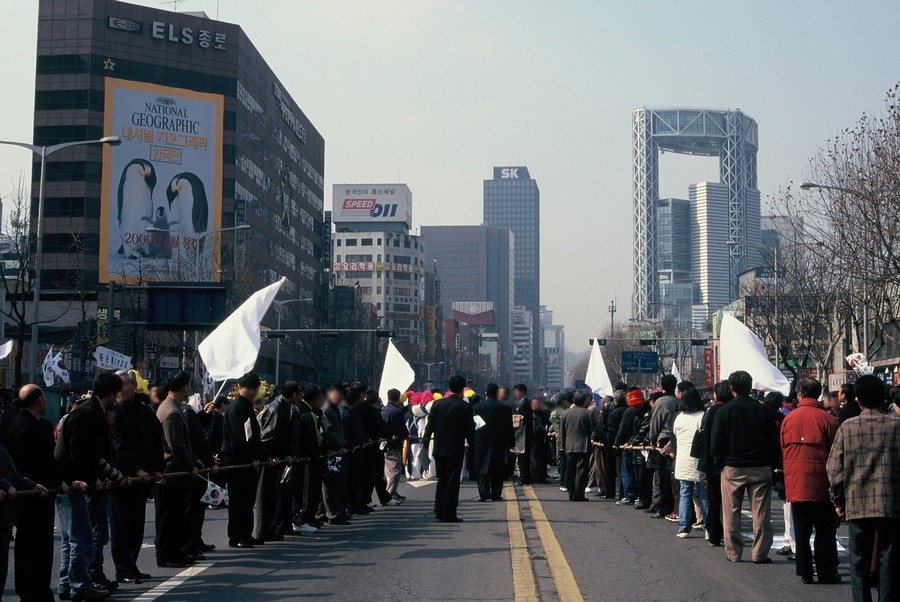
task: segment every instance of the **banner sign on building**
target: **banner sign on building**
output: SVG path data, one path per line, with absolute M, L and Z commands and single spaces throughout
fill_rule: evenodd
M 100 281 L 214 280 L 218 278 L 219 246 L 212 233 L 221 227 L 223 96 L 110 78 L 106 78 L 104 135 L 121 137 L 121 145 L 104 147 L 100 234 Z
M 411 192 L 407 184 L 380 184 L 374 185 L 359 184 L 355 185 L 333 185 L 333 222 L 337 224 L 371 222 L 381 223 L 386 222 L 406 224 L 407 228 L 412 228 Z
M 94 356 L 97 368 L 109 370 L 128 370 L 132 368 L 132 364 L 131 357 L 127 355 L 119 353 L 115 351 L 99 345 L 94 352 Z

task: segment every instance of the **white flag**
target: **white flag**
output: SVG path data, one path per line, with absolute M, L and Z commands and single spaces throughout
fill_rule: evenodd
M 51 346 L 43 361 L 42 365 L 43 379 L 45 383 L 45 386 L 50 387 L 54 385 L 55 381 L 55 373 L 52 368 L 53 356 L 53 347 Z
M 10 340 L 0 346 L 0 360 L 6 359 L 12 351 L 13 347 L 13 340 Z
M 672 367 L 670 372 L 676 379 L 678 383 L 682 382 L 682 376 L 679 371 L 677 365 L 677 360 L 673 360 Z
M 108 370 L 129 370 L 132 366 L 131 357 L 102 346 L 98 346 L 95 350 L 94 355 L 96 362 L 96 367 Z
M 787 395 L 790 390 L 790 383 L 783 373 L 774 366 L 770 361 L 764 345 L 758 336 L 737 319 L 730 315 L 724 314 L 720 330 L 720 372 L 723 378 L 727 378 L 732 372 L 742 370 L 748 372 L 753 378 L 753 389 L 765 391 L 777 391 Z
M 216 381 L 223 381 L 230 378 L 237 378 L 250 371 L 256 363 L 261 343 L 260 325 L 263 318 L 286 279 L 282 279 L 254 293 L 201 342 L 197 349 L 207 369 L 209 377 Z
M 51 369 L 55 375 L 59 377 L 64 383 L 69 384 L 70 380 L 67 369 L 63 365 L 63 353 L 62 348 L 53 358 L 51 362 Z
M 600 348 L 599 341 L 595 339 L 592 347 L 588 366 L 585 378 L 585 383 L 590 387 L 592 392 L 602 396 L 613 395 L 613 389 Z
M 396 389 L 402 392 L 407 390 L 407 388 L 415 382 L 415 372 L 389 338 L 387 351 L 380 383 L 379 395 L 383 403 L 387 403 L 387 392 L 391 389 Z

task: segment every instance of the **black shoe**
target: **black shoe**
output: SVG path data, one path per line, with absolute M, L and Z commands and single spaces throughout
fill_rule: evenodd
M 634 508 L 636 510 L 645 510 L 649 507 L 644 504 L 640 502 L 636 502 L 638 503 L 635 503 Z
M 147 580 L 152 579 L 152 575 L 145 573 L 144 573 L 139 572 L 134 575 L 139 579 L 143 580 Z
M 138 576 L 134 575 L 123 576 L 118 578 L 117 580 L 122 583 L 133 585 L 141 584 L 142 580 Z
M 801 583 L 805 585 L 811 585 L 815 583 L 815 582 L 812 578 L 802 577 L 801 578 Z
M 201 542 L 201 543 L 198 547 L 198 551 L 203 552 L 210 552 L 215 550 L 216 546 L 212 544 L 208 544 Z
M 396 494 L 392 497 L 398 498 L 396 499 L 406 500 L 407 498 L 408 497 L 398 494 Z
M 95 590 L 106 591 L 111 593 L 115 591 L 119 588 L 119 583 L 116 581 L 111 581 L 107 579 L 100 579 L 93 583 L 93 585 Z
M 463 523 L 464 521 L 463 519 L 456 517 L 458 518 L 447 519 L 443 519 L 442 522 L 449 523 Z
M 251 539 L 229 542 L 229 546 L 234 548 L 249 549 L 254 548 L 254 541 L 251 537 Z
M 842 583 L 842 578 L 839 574 L 835 574 L 831 576 L 826 578 L 819 578 L 818 581 L 819 584 L 828 585 L 838 584 Z
M 193 563 L 193 562 L 206 560 L 206 558 L 203 554 L 198 552 L 192 553 L 185 553 L 185 559 Z
M 111 592 L 94 588 L 90 591 L 85 593 L 73 593 L 70 598 L 75 602 L 95 602 L 107 599 L 111 596 Z
M 264 540 L 259 539 L 252 537 L 251 537 L 246 541 L 256 546 L 262 545 L 265 543 Z
M 766 564 L 770 564 L 774 561 L 771 558 L 767 557 L 759 560 L 752 560 L 752 563 L 755 564 L 762 565 Z

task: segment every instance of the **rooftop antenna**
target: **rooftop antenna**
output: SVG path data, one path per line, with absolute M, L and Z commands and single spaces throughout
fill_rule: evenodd
M 177 13 L 179 6 L 186 0 L 162 0 L 157 3 L 164 5 L 170 5 L 173 11 Z

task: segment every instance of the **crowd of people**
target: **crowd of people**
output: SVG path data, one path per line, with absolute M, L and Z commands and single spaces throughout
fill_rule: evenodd
M 134 370 L 98 374 L 88 395 L 72 399 L 67 412 L 56 426 L 44 417 L 47 401 L 38 385 L 23 385 L 0 424 L 0 597 L 6 584 L 10 545 L 14 538 L 15 591 L 22 601 L 53 601 L 54 597 L 54 524 L 58 524 L 60 536 L 56 594 L 61 600 L 103 600 L 124 584 L 139 584 L 152 576 L 140 568 L 148 499 L 154 499 L 156 566 L 168 568 L 190 567 L 216 548 L 203 540 L 203 526 L 207 510 L 227 507 L 228 546 L 247 549 L 287 537 L 315 534 L 326 525 L 349 525 L 353 517 L 374 512 L 373 499 L 384 506 L 401 505 L 405 499 L 398 490 L 407 438 L 409 414 L 399 391 L 391 390 L 385 403 L 362 383 L 338 384 L 326 390 L 287 381 L 277 396 L 268 398 L 257 374 L 251 372 L 239 378 L 232 395 L 220 395 L 205 404 L 192 394 L 190 376 L 181 370 L 165 380 L 147 383 Z M 111 567 L 106 568 L 105 548 L 109 543 Z M 228 493 L 211 499 L 210 491 Z
M 288 381 L 274 397 L 252 371 L 239 378 L 232 393 L 205 402 L 192 395 L 190 375 L 179 371 L 166 380 L 147 383 L 134 371 L 98 374 L 91 392 L 76 400 L 56 426 L 44 418 L 47 400 L 38 385 L 24 385 L 0 422 L 0 592 L 7 576 L 10 544 L 14 537 L 15 589 L 21 600 L 53 600 L 54 526 L 58 517 L 60 554 L 56 594 L 62 600 L 104 600 L 123 583 L 135 585 L 151 577 L 139 568 L 148 500 L 154 499 L 156 566 L 170 568 L 188 567 L 216 549 L 202 538 L 206 511 L 226 507 L 228 545 L 243 549 L 317 532 L 327 525 L 349 525 L 355 516 L 371 514 L 376 507 L 401 505 L 400 479 L 435 479 L 435 520 L 458 524 L 459 489 L 466 474 L 476 483 L 480 502 L 502 501 L 505 480 L 524 485 L 556 482 L 572 502 L 585 502 L 589 493 L 677 525 L 676 536 L 685 540 L 697 529 L 733 563 L 745 559 L 740 515 L 748 497 L 753 533 L 748 559 L 755 564 L 771 564 L 773 495 L 780 498 L 785 525 L 784 546 L 776 553 L 792 557 L 802 583 L 839 584 L 836 531 L 842 520 L 849 522 L 850 573 L 855 600 L 871 600 L 871 587 L 879 587 L 881 599 L 894 599 L 895 550 L 900 528 L 900 386 L 887 391 L 879 379 L 866 375 L 832 395 L 813 378 L 800 379 L 791 396 L 754 393 L 752 375 L 736 371 L 705 396 L 689 382 L 663 376 L 660 389 L 646 391 L 620 383 L 612 396 L 600 398 L 581 391 L 529 399 L 527 387 L 487 385 L 482 399 L 459 375 L 451 378 L 446 393 L 389 390 L 383 400 L 363 383 L 337 384 L 325 390 Z M 104 569 L 106 544 L 110 546 L 112 580 Z

